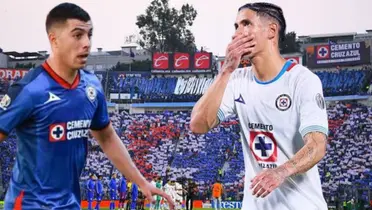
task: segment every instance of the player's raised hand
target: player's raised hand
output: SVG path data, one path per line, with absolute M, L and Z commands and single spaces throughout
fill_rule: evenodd
M 222 67 L 223 71 L 233 72 L 236 68 L 238 68 L 240 62 L 243 56 L 249 54 L 253 51 L 255 44 L 254 36 L 250 34 L 244 33 L 233 35 L 231 43 L 228 46 L 226 52 L 226 56 L 225 61 Z
M 261 197 L 263 198 L 265 197 L 278 187 L 287 179 L 288 175 L 288 171 L 284 168 L 278 167 L 279 168 L 272 169 L 268 169 L 264 170 L 260 173 L 253 179 L 251 180 L 251 184 L 250 188 L 254 190 L 252 194 L 257 197 Z
M 154 203 L 155 201 L 153 197 L 154 195 L 158 195 L 166 199 L 169 205 L 170 210 L 174 210 L 175 206 L 174 202 L 173 201 L 170 196 L 163 191 L 155 187 L 155 186 L 148 182 L 147 181 L 145 185 L 140 187 L 143 193 L 150 202 L 150 203 Z

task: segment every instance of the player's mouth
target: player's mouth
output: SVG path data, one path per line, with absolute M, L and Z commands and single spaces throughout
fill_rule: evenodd
M 89 53 L 84 54 L 78 55 L 78 58 L 84 61 L 86 61 L 89 55 Z

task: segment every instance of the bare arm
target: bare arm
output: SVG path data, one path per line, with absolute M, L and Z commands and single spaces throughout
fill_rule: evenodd
M 112 162 L 117 169 L 128 178 L 140 186 L 140 188 L 147 183 L 145 179 L 141 174 L 132 161 L 130 156 L 125 146 L 121 141 L 111 124 L 102 130 L 96 131 L 91 130 L 94 137 L 96 139 L 107 156 Z
M 226 71 L 219 74 L 203 96 L 199 100 L 194 107 L 192 111 L 191 116 L 190 128 L 192 132 L 197 133 L 207 133 L 211 128 L 215 127 L 218 123 L 217 113 L 222 101 L 223 96 L 230 77 L 231 73 Z
M 306 134 L 304 138 L 305 143 L 304 147 L 295 154 L 293 158 L 288 161 L 281 166 L 279 166 L 287 171 L 287 177 L 299 174 L 304 173 L 309 170 L 313 167 L 325 156 L 326 152 L 327 139 L 325 134 L 318 132 L 311 132 Z

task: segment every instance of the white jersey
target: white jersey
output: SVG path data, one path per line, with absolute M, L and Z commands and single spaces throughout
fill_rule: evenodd
M 179 190 L 182 189 L 182 185 L 178 184 L 180 183 L 171 184 L 167 183 L 164 187 L 164 189 L 165 193 L 169 195 L 174 202 L 176 206 L 174 207 L 177 209 L 181 209 L 182 205 L 182 191 Z
M 317 131 L 328 135 L 328 123 L 325 103 L 320 79 L 313 73 L 305 67 L 287 62 L 276 78 L 268 82 L 261 82 L 256 79 L 251 68 L 238 69 L 232 74 L 225 91 L 218 115 L 220 122 L 229 117 L 236 114 L 240 122 L 242 142 L 245 165 L 245 184 L 243 204 L 242 209 L 257 210 L 327 210 L 327 205 L 323 197 L 319 173 L 316 165 L 304 174 L 290 178 L 265 198 L 257 198 L 253 196 L 250 187 L 251 180 L 264 169 L 278 167 L 294 156 L 304 145 L 303 136 L 310 132 Z

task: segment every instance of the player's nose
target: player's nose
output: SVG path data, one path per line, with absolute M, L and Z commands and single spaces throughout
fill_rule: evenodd
M 238 36 L 244 34 L 245 32 L 243 27 L 238 27 L 233 36 L 232 39 L 234 39 Z
M 82 41 L 83 43 L 82 44 L 84 49 L 88 48 L 89 50 L 91 47 L 91 40 L 89 36 L 85 36 L 83 40 Z

